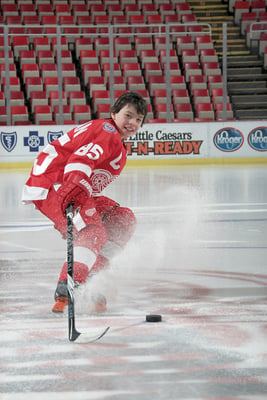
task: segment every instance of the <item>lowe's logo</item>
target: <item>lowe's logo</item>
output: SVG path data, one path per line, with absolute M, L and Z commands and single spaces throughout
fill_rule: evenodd
M 217 148 L 222 151 L 227 152 L 232 152 L 237 150 L 242 146 L 244 142 L 244 138 L 241 132 L 237 130 L 234 128 L 224 128 L 220 130 L 214 135 L 214 143 Z
M 260 151 L 267 151 L 267 127 L 258 127 L 260 128 L 256 128 L 251 131 L 248 136 L 248 142 L 251 147 L 255 150 Z

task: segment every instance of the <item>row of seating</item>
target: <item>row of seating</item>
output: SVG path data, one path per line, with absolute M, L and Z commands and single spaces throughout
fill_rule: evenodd
M 242 19 L 242 15 L 245 13 L 250 13 L 250 12 L 254 13 L 256 19 L 261 20 L 262 20 L 265 15 L 267 8 L 267 4 L 265 0 L 252 0 L 251 2 L 248 0 L 236 0 L 234 4 L 234 20 L 236 24 L 236 25 L 240 25 Z
M 265 35 L 265 31 L 267 35 L 267 0 L 236 0 L 233 5 L 234 19 L 236 24 L 240 26 L 240 31 L 242 35 L 246 37 L 246 41 L 247 47 L 252 50 L 256 49 L 260 57 L 264 57 L 263 56 L 265 52 L 266 43 L 264 43 Z
M 33 123 L 29 118 L 27 106 L 11 106 L 11 115 L 12 125 L 39 124 L 45 124 L 49 125 L 54 124 L 80 124 L 91 119 L 91 111 L 89 105 L 74 105 L 72 113 L 69 105 L 62 105 L 63 112 L 61 115 L 58 104 L 54 106 L 54 112 L 50 105 L 39 105 L 34 106 L 34 119 Z M 175 105 L 171 104 L 171 108 L 170 112 L 171 116 L 171 122 L 179 121 L 181 122 L 206 120 L 204 121 L 222 120 L 224 111 L 223 108 L 223 103 L 218 103 L 214 104 L 208 103 L 197 103 L 194 110 L 190 103 L 176 103 Z M 155 119 L 150 105 L 149 103 L 148 122 L 160 122 L 167 122 L 167 107 L 166 103 L 160 103 L 155 105 L 156 113 L 156 118 Z M 110 104 L 101 103 L 97 105 L 99 118 L 109 118 L 110 114 Z M 7 110 L 6 106 L 0 106 L 0 121 L 1 125 L 6 125 Z M 233 119 L 233 112 L 230 103 L 227 103 L 227 119 Z
M 63 116 L 64 121 L 73 121 L 77 123 L 92 117 L 109 116 L 111 82 L 114 98 L 126 90 L 139 90 L 149 103 L 149 112 L 148 119 L 162 118 L 166 110 L 166 69 L 169 64 L 169 80 L 171 95 L 171 119 L 183 118 L 179 113 L 180 104 L 191 107 L 190 119 L 206 117 L 199 114 L 197 103 L 204 104 L 209 119 L 221 118 L 216 104 L 221 104 L 221 100 L 216 100 L 213 89 L 222 88 L 222 77 L 216 53 L 210 36 L 205 34 L 201 25 L 196 24 L 196 19 L 188 3 L 175 1 L 143 1 L 128 0 L 99 2 L 99 8 L 96 1 L 84 1 L 81 8 L 87 7 L 86 15 L 80 15 L 73 1 L 50 1 L 49 24 L 57 24 L 60 16 L 74 17 L 74 23 L 67 29 L 76 28 L 71 32 L 80 32 L 77 36 L 68 34 L 61 39 L 62 62 Z M 10 83 L 9 87 L 11 95 L 10 102 L 12 107 L 27 105 L 29 119 L 36 123 L 61 120 L 58 114 L 59 100 L 58 92 L 59 84 L 57 66 L 57 43 L 56 26 L 43 37 L 27 36 L 22 34 L 18 36 L 13 32 L 9 39 Z M 77 25 L 78 20 L 95 22 L 97 16 L 101 16 L 101 25 L 111 22 L 107 11 L 112 9 L 114 5 L 112 19 L 128 23 L 131 16 L 137 25 L 117 27 L 117 36 L 114 40 L 114 58 L 112 83 L 110 76 L 110 45 L 106 27 L 102 32 L 97 25 L 86 26 L 87 36 L 81 37 L 81 27 Z M 170 40 L 170 63 L 166 64 L 166 40 L 164 35 L 159 36 L 159 30 L 164 28 L 152 25 L 140 26 L 140 22 L 147 22 L 149 16 L 155 24 L 167 20 L 175 22 L 183 19 L 188 25 L 174 24 Z M 24 9 L 23 17 L 38 17 L 39 21 L 35 30 L 47 28 L 40 25 L 40 19 L 48 15 L 41 13 L 40 1 L 36 0 L 28 10 L 32 9 L 33 15 L 28 15 L 22 4 L 16 4 L 20 18 Z M 1 89 L 5 91 L 4 37 L 0 41 L 0 55 Z M 25 105 L 18 103 L 22 98 L 12 99 L 14 90 L 24 94 Z M 61 15 L 57 5 L 67 5 L 67 15 Z M 77 114 L 76 106 L 84 106 L 85 115 Z M 12 109 L 12 122 L 17 123 L 14 109 Z M 5 14 L 3 18 L 13 17 Z M 41 113 L 37 106 L 43 107 Z M 98 10 L 104 14 L 97 15 Z

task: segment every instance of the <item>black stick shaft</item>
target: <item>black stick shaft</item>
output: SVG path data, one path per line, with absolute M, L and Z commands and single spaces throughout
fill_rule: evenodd
M 68 332 L 70 341 L 73 341 L 81 334 L 75 330 L 75 320 L 74 297 L 74 268 L 73 264 L 74 260 L 73 243 L 73 215 L 74 205 L 71 203 L 67 208 L 67 249 L 67 255 L 68 277 L 67 285 L 68 291 Z

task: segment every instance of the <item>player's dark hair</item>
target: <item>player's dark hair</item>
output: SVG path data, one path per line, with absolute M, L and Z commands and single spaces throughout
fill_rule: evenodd
M 125 92 L 116 100 L 114 104 L 111 108 L 111 113 L 118 113 L 125 105 L 130 104 L 134 106 L 136 110 L 137 113 L 140 114 L 144 115 L 144 121 L 148 111 L 147 108 L 147 104 L 145 100 L 139 93 L 133 92 Z

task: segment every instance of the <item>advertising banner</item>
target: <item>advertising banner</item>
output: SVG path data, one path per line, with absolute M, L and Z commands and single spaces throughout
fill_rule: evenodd
M 129 160 L 171 159 L 175 160 L 184 159 L 189 159 L 193 160 L 215 158 L 262 158 L 267 156 L 267 120 L 262 121 L 233 121 L 219 122 L 146 124 L 133 136 L 128 138 L 125 144 L 127 148 Z M 49 143 L 71 130 L 74 126 L 67 125 L 53 126 L 6 126 L 0 127 L 0 163 L 32 162 L 38 154 Z

